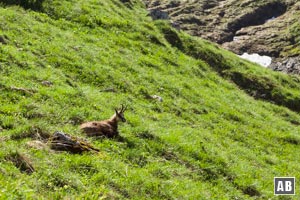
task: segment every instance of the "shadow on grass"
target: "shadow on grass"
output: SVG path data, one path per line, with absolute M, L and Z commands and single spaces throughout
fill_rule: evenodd
M 29 175 L 33 173 L 35 170 L 32 164 L 30 159 L 24 155 L 23 155 L 18 152 L 11 152 L 10 154 L 6 156 L 6 160 L 9 161 L 10 161 L 23 173 L 25 173 Z
M 43 10 L 43 6 L 42 5 L 44 1 L 45 0 L 0 0 L 0 4 L 1 3 L 7 6 L 14 5 L 18 5 L 24 8 L 25 9 L 30 9 L 36 11 L 41 11 Z

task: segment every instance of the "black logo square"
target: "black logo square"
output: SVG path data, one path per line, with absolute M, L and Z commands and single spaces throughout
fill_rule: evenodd
M 277 195 L 295 195 L 295 177 L 275 177 L 274 180 L 274 194 Z

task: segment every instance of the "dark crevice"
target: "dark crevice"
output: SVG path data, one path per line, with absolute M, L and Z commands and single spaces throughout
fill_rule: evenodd
M 219 5 L 219 2 L 209 0 L 205 0 L 202 7 L 203 7 L 204 10 L 211 9 Z
M 132 8 L 133 4 L 131 0 L 121 0 L 119 1 L 123 3 L 123 4 L 129 8 Z
M 250 13 L 248 13 L 240 17 L 234 21 L 227 24 L 227 28 L 230 33 L 225 38 L 224 36 L 223 40 L 219 42 L 221 43 L 233 41 L 233 39 L 236 34 L 236 32 L 245 27 L 262 25 L 262 24 L 266 23 L 267 20 L 272 18 L 276 18 L 280 16 L 286 12 L 287 10 L 287 5 L 284 3 L 277 1 L 279 2 L 272 2 L 262 6 Z

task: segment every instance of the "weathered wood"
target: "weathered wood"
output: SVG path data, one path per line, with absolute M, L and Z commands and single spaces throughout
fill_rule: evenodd
M 48 143 L 49 144 L 51 149 L 59 151 L 68 151 L 72 153 L 81 153 L 87 151 L 92 151 L 99 152 L 99 149 L 94 148 L 94 147 L 81 139 L 74 137 L 71 136 L 62 132 L 56 131 L 53 135 L 49 140 Z

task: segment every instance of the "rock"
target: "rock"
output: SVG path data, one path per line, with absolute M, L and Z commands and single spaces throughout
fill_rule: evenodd
M 132 6 L 133 5 L 131 0 L 119 0 L 128 7 L 131 8 Z
M 175 21 L 171 21 L 171 23 L 172 27 L 178 30 L 180 30 L 180 24 L 179 23 Z
M 151 98 L 156 100 L 160 102 L 164 101 L 163 100 L 163 98 L 157 95 L 152 95 Z
M 149 14 L 153 20 L 157 20 L 162 19 L 160 20 L 165 20 L 169 19 L 168 13 L 162 10 L 158 9 L 150 9 L 149 12 Z
M 170 19 L 180 25 L 181 29 L 186 31 L 193 35 L 203 37 L 222 44 L 222 43 L 231 41 L 236 31 L 240 30 L 242 28 L 265 23 L 266 20 L 285 13 L 287 7 L 285 3 L 275 2 L 267 2 L 262 0 L 258 1 L 256 0 L 243 0 L 236 2 L 226 0 L 224 1 L 213 0 L 209 1 L 195 1 L 188 3 L 184 1 L 177 3 L 171 0 L 162 1 L 152 0 L 144 0 L 149 9 L 157 10 L 167 12 Z M 296 0 L 293 1 L 295 4 Z
M 274 60 L 282 59 L 286 59 L 291 56 L 295 57 L 300 55 L 299 46 L 299 33 L 300 25 L 299 21 L 300 11 L 300 3 L 296 0 L 269 1 L 261 0 L 249 0 L 231 1 L 227 0 L 195 1 L 185 2 L 187 1 L 179 1 L 167 0 L 163 1 L 155 0 L 144 0 L 145 4 L 150 11 L 152 10 L 153 19 L 169 19 L 172 25 L 177 28 L 185 31 L 192 35 L 201 37 L 220 44 L 223 47 L 240 55 L 244 53 L 265 55 L 270 57 Z M 294 69 L 290 71 L 297 72 Z
M 296 74 L 300 75 L 300 56 L 296 57 L 293 57 L 287 58 L 277 62 L 271 64 L 269 67 L 274 70 L 279 71 L 286 73 L 289 73 Z
M 42 142 L 43 141 L 35 140 L 33 141 L 29 141 L 25 144 L 29 147 L 32 148 L 39 150 L 44 150 L 48 149 L 48 148 L 47 144 Z
M 49 87 L 53 85 L 53 82 L 45 80 L 46 81 L 42 81 L 41 84 L 45 86 L 48 86 Z

